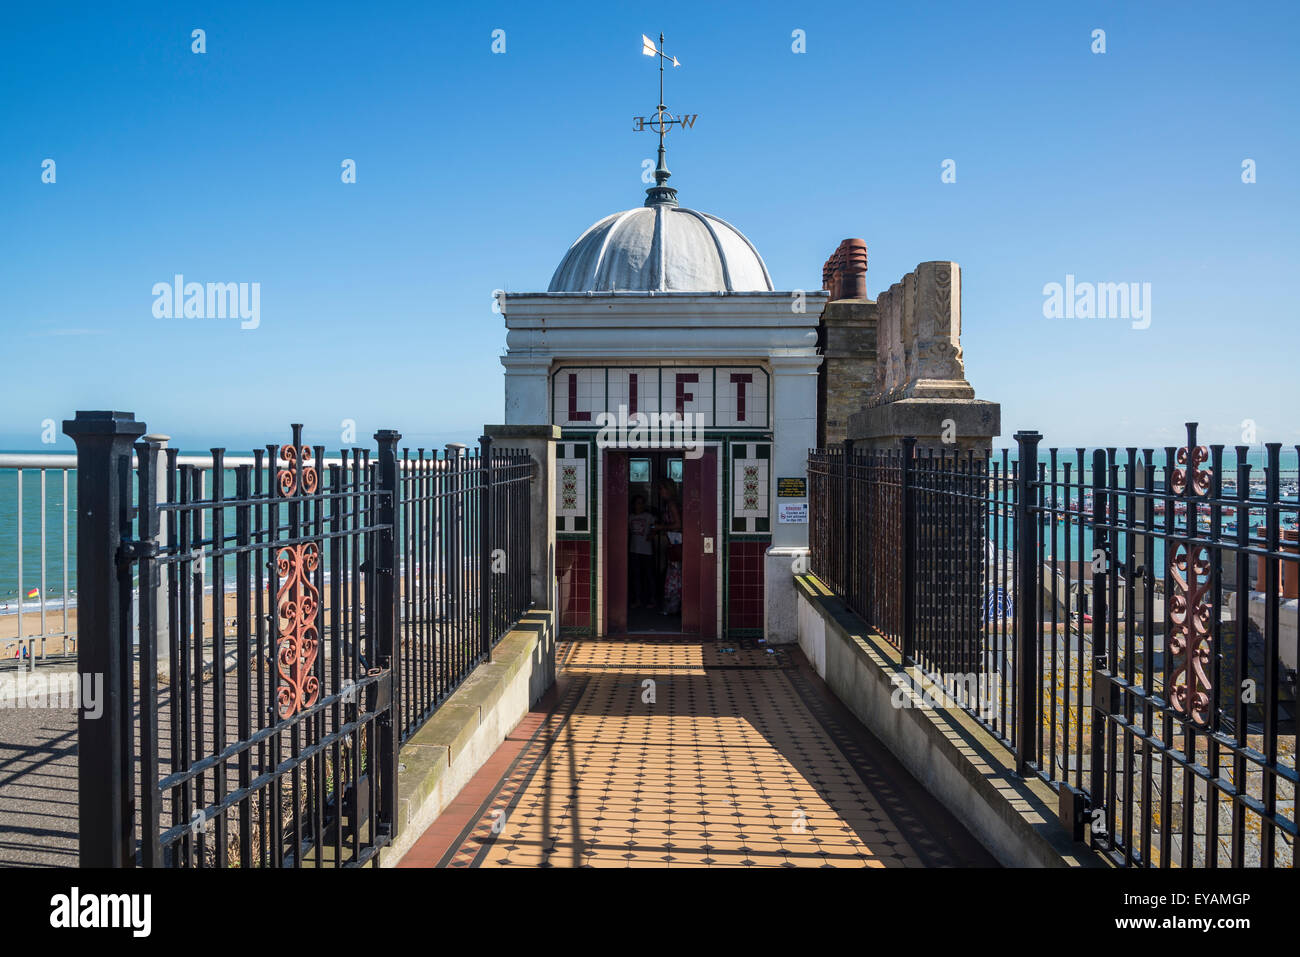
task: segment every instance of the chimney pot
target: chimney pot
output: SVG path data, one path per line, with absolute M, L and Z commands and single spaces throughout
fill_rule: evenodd
M 859 238 L 844 239 L 826 262 L 823 269 L 823 285 L 827 290 L 832 300 L 843 299 L 866 299 L 866 274 L 868 266 L 867 246 L 864 240 Z

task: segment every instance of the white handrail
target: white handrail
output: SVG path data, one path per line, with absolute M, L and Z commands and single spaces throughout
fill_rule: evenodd
M 0 469 L 75 469 L 77 465 L 77 454 L 61 453 L 0 453 Z M 177 456 L 178 464 L 212 469 L 213 465 L 212 455 L 186 455 Z M 229 469 L 241 466 L 254 466 L 256 459 L 250 455 L 234 455 L 222 458 L 225 468 Z M 342 458 L 325 458 L 324 463 L 325 467 L 343 465 Z M 440 467 L 447 459 L 424 459 L 425 466 L 432 462 Z M 407 459 L 405 463 L 408 467 L 419 464 L 419 459 Z M 132 458 L 132 468 L 138 465 L 134 454 Z M 377 460 L 372 450 L 371 460 L 372 464 Z M 405 461 L 399 458 L 398 463 L 400 468 Z M 353 464 L 349 459 L 348 466 Z

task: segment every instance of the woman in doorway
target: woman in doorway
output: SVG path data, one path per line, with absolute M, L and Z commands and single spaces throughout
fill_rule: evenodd
M 682 594 L 682 521 L 676 486 L 672 480 L 665 478 L 659 483 L 660 519 L 657 528 L 665 534 L 667 542 L 667 564 L 665 573 L 661 613 L 665 615 L 680 614 Z

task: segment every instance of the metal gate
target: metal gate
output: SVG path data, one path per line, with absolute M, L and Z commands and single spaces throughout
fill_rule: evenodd
M 395 837 L 399 708 L 395 513 L 398 477 L 395 432 L 379 432 L 377 459 L 360 449 L 325 467 L 322 448 L 302 445 L 301 426 L 293 425 L 291 441 L 255 452 L 253 463 L 226 467 L 223 450 L 214 448 L 211 471 L 177 463 L 176 452 L 147 439 L 134 444 L 136 467 L 131 475 L 132 443 L 145 427 L 122 413 L 83 413 L 64 426 L 78 443 L 79 565 L 82 676 L 102 674 L 107 707 L 98 719 L 83 709 L 79 716 L 81 866 L 279 867 L 364 865 Z

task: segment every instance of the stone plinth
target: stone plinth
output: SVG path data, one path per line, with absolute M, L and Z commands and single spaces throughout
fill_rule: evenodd
M 901 398 L 868 408 L 851 417 L 849 434 L 857 450 L 897 450 L 903 437 L 916 437 L 916 454 L 928 471 L 922 484 L 941 491 L 917 501 L 914 522 L 916 547 L 919 554 L 952 556 L 960 567 L 979 567 L 986 553 L 988 520 L 980 477 L 994 437 L 1000 433 L 1000 407 L 997 403 L 973 399 Z M 921 652 L 948 671 L 964 674 L 978 674 L 983 650 L 980 626 L 986 599 L 981 581 L 952 575 L 944 563 L 919 562 L 915 574 L 918 621 L 943 616 L 951 623 L 942 633 L 930 636 Z M 900 511 L 893 520 L 902 521 Z
M 529 517 L 530 523 L 531 601 L 534 609 L 553 611 L 558 608 L 557 578 L 555 572 L 555 542 L 556 512 L 554 482 L 556 459 L 556 443 L 560 436 L 560 428 L 552 425 L 487 425 L 484 430 L 497 448 L 525 449 L 533 460 L 533 473 L 530 485 Z
M 916 436 L 918 450 L 973 450 L 981 452 L 991 449 L 991 440 L 1000 434 L 1000 403 L 970 398 L 942 398 L 917 397 L 901 398 L 859 411 L 850 417 L 847 437 L 854 440 L 858 448 L 896 448 L 903 436 Z

